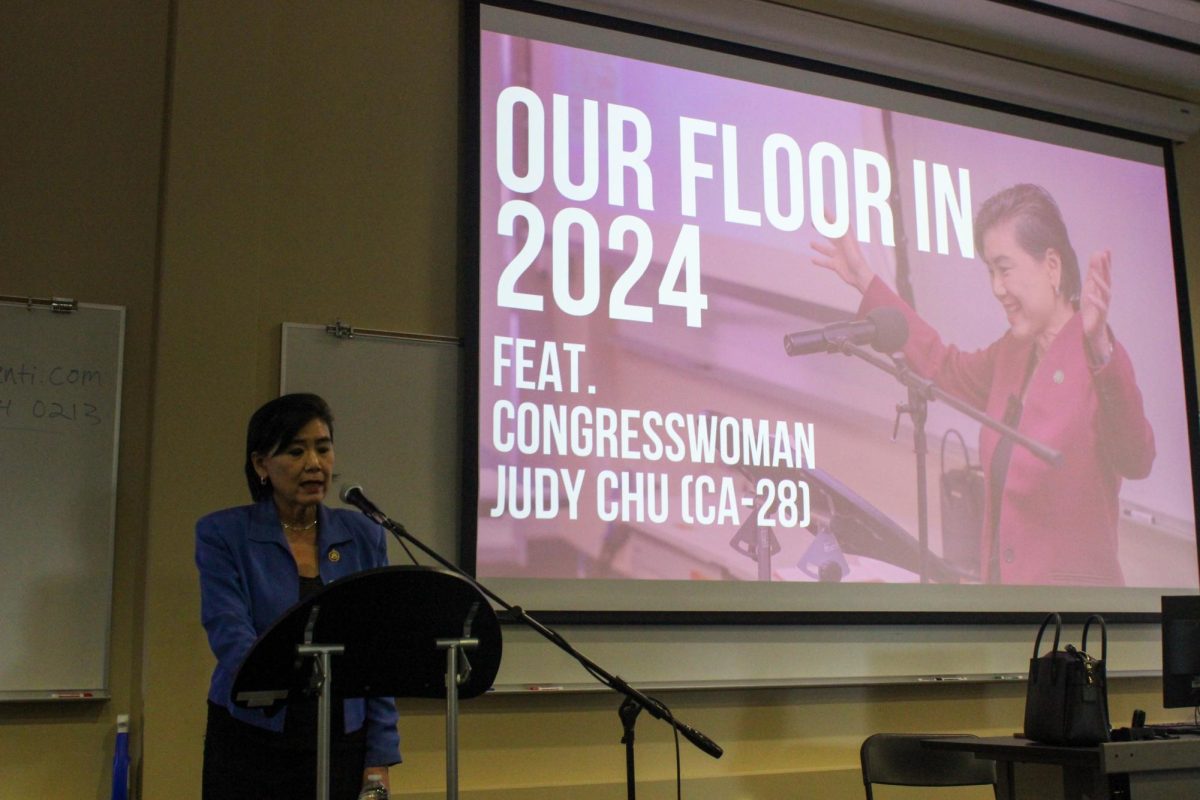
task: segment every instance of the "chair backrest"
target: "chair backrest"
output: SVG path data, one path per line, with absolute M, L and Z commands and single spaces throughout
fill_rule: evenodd
M 947 736 L 962 736 L 958 734 L 877 733 L 867 738 L 860 748 L 861 768 L 867 800 L 873 800 L 872 784 L 877 783 L 890 785 L 944 787 L 952 786 L 991 785 L 996 794 L 996 766 L 994 761 L 976 758 L 974 753 L 931 749 L 922 745 L 922 740 Z

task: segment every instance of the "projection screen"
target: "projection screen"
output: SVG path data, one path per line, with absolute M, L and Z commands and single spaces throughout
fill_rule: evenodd
M 478 49 L 478 176 L 478 233 L 477 332 L 467 344 L 477 383 L 476 450 L 466 489 L 478 509 L 465 523 L 463 560 L 484 581 L 530 608 L 609 613 L 632 620 L 672 614 L 1005 613 L 1043 609 L 1152 614 L 1163 591 L 1196 590 L 1198 579 L 1192 464 L 1195 404 L 1183 364 L 1191 359 L 1181 256 L 1175 250 L 1169 151 L 1164 141 L 1012 109 L 831 66 L 578 14 L 549 15 L 481 4 Z

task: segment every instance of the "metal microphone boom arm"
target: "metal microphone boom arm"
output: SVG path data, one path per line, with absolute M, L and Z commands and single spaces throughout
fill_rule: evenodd
M 483 594 L 510 615 L 532 629 L 569 655 L 600 683 L 620 693 L 643 708 L 652 716 L 669 724 L 700 750 L 713 758 L 721 758 L 724 750 L 703 733 L 675 719 L 672 713 L 663 703 L 640 692 L 623 679 L 610 673 L 578 651 L 557 632 L 535 619 L 518 606 L 511 605 L 464 571 L 408 532 L 402 524 L 391 519 L 366 498 L 359 487 L 351 486 L 341 492 L 342 499 L 354 505 L 370 518 L 388 530 L 401 542 L 407 541 L 435 560 L 442 566 L 469 581 Z

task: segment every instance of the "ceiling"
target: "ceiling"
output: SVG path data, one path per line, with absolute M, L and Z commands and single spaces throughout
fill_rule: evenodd
M 1024 0 L 851 0 L 847 2 L 825 2 L 809 0 L 773 0 L 780 5 L 788 5 L 860 21 L 862 11 L 869 10 L 874 24 L 918 35 L 932 27 L 941 30 L 937 38 L 967 48 L 1029 62 L 1194 103 L 1200 101 L 1200 3 L 1195 0 L 1052 0 L 1043 3 Z
M 1200 0 L 549 0 L 554 4 L 840 65 L 912 82 L 1185 143 L 1200 133 Z
M 1127 25 L 1140 31 L 1158 34 L 1200 46 L 1200 4 L 1195 0 L 1057 0 L 1045 4 L 1115 23 Z

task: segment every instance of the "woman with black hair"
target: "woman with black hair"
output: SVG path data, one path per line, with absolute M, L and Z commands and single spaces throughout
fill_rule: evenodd
M 1010 328 L 987 348 L 968 352 L 944 343 L 938 333 L 873 272 L 852 236 L 815 245 L 814 265 L 831 270 L 863 294 L 859 315 L 887 305 L 904 313 L 910 333 L 902 351 L 915 371 L 942 389 L 1062 454 L 1061 464 L 1048 464 L 987 426 L 981 429 L 979 450 L 986 482 L 980 573 L 986 583 L 1124 586 L 1118 555 L 1119 490 L 1123 480 L 1147 477 L 1156 454 L 1154 435 L 1144 411 L 1131 359 L 1107 323 L 1111 297 L 1111 254 L 1106 249 L 1093 253 L 1083 278 L 1058 205 L 1043 187 L 1020 183 L 991 196 L 976 213 L 974 228 L 976 251 L 985 264 L 992 294 L 1002 308 Z
M 315 797 L 316 700 L 293 703 L 276 715 L 233 705 L 231 690 L 236 671 L 256 639 L 288 609 L 334 579 L 387 564 L 385 535 L 381 527 L 360 514 L 323 505 L 330 488 L 334 465 L 333 416 L 325 401 L 313 394 L 289 394 L 266 403 L 253 414 L 248 426 L 244 469 L 253 504 L 218 511 L 199 520 L 196 527 L 196 563 L 200 573 L 201 618 L 217 663 L 210 683 L 203 769 L 203 798 L 211 800 Z M 353 800 L 372 774 L 387 784 L 388 766 L 400 762 L 396 709 L 392 698 L 366 698 L 334 704 L 330 772 L 330 798 Z

